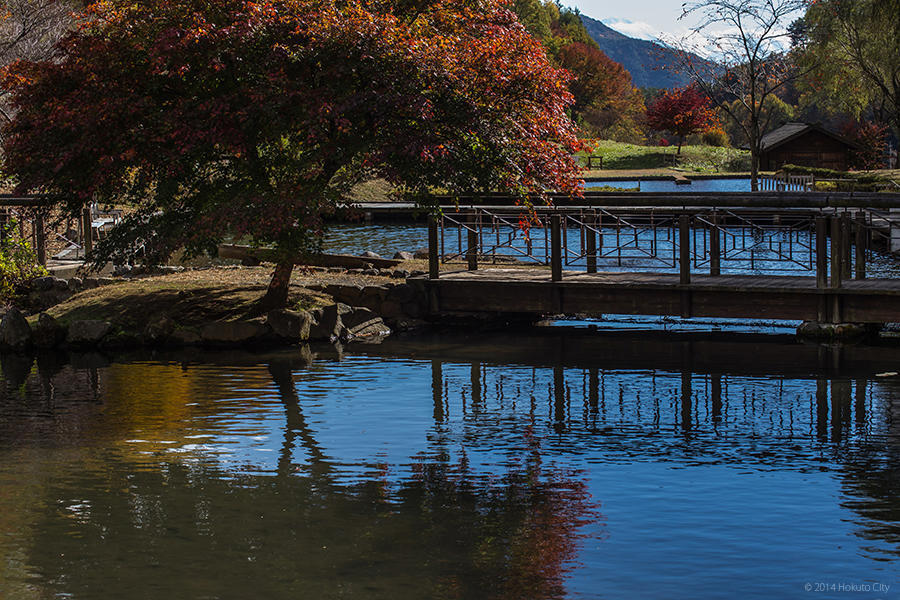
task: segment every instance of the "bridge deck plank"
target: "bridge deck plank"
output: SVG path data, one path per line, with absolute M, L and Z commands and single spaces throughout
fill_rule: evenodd
M 727 288 L 731 290 L 749 289 L 802 290 L 816 291 L 816 277 L 800 276 L 741 275 L 728 275 L 712 276 L 701 274 L 692 274 L 691 288 Z M 642 286 L 680 286 L 678 273 L 609 272 L 592 273 L 564 271 L 561 285 L 591 285 L 623 287 Z M 550 270 L 538 268 L 485 268 L 475 271 L 443 272 L 439 282 L 463 281 L 500 283 L 509 282 L 552 283 Z M 900 293 L 900 279 L 868 279 L 864 280 L 844 280 L 841 285 L 845 291 L 856 293 Z

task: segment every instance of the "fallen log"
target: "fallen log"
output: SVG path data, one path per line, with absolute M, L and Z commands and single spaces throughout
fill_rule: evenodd
M 297 256 L 294 260 L 295 264 L 301 265 L 325 267 L 364 268 L 369 265 L 376 268 L 392 268 L 400 265 L 403 261 L 391 259 L 365 257 L 348 255 L 321 254 Z M 251 262 L 276 262 L 275 251 L 269 248 L 255 248 L 243 245 L 220 244 L 218 248 L 219 258 L 233 259 Z

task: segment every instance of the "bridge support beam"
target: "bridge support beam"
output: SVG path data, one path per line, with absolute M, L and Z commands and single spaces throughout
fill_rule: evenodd
M 584 230 L 585 236 L 585 250 L 587 267 L 586 268 L 588 273 L 597 273 L 597 235 L 593 228 L 596 224 L 596 221 L 592 218 L 587 218 L 586 226 Z
M 469 218 L 467 230 L 467 247 L 466 251 L 467 267 L 468 271 L 474 271 L 478 270 L 478 261 L 479 243 L 478 229 L 479 227 L 477 214 L 474 214 Z
M 84 254 L 86 258 L 92 251 L 93 241 L 92 219 L 90 206 L 86 203 L 82 209 L 81 222 L 82 220 L 83 248 Z
M 557 282 L 562 281 L 562 249 L 561 226 L 561 218 L 559 214 L 553 214 L 551 217 L 551 273 L 552 281 Z
M 439 260 L 438 225 L 437 220 L 433 215 L 429 215 L 428 222 L 428 239 L 429 261 L 429 279 L 435 280 L 439 278 L 439 273 L 440 269 Z
M 866 215 L 865 211 L 858 211 L 856 217 L 856 225 L 855 248 L 856 252 L 855 277 L 858 281 L 866 279 L 866 254 L 868 242 Z

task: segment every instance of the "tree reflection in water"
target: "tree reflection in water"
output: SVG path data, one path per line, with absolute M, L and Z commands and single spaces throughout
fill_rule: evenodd
M 378 598 L 557 598 L 565 595 L 564 578 L 580 542 L 582 525 L 599 517 L 576 473 L 559 473 L 543 464 L 538 440 L 528 431 L 521 432 L 530 451 L 498 477 L 472 471 L 464 457 L 454 462 L 417 459 L 411 476 L 389 483 L 380 474 L 348 485 L 327 458 L 305 418 L 293 379 L 294 363 L 274 360 L 267 367 L 283 401 L 287 423 L 275 474 L 251 475 L 233 472 L 204 459 L 133 461 L 127 454 L 107 456 L 101 468 L 88 468 L 76 477 L 45 482 L 45 510 L 36 524 L 27 562 L 50 591 L 79 598 L 241 597 Z M 302 468 L 291 460 L 294 447 L 301 447 L 311 459 Z
M 897 560 L 900 537 L 896 390 L 892 383 L 859 373 L 830 372 L 819 377 L 742 375 L 742 363 L 716 371 L 631 369 L 584 360 L 577 366 L 492 362 L 490 356 L 446 357 L 426 353 L 391 369 L 412 369 L 423 384 L 430 426 L 420 431 L 412 464 L 344 462 L 324 419 L 344 414 L 334 409 L 341 369 L 311 355 L 203 356 L 204 368 L 156 361 L 111 365 L 40 359 L 37 364 L 5 360 L 0 385 L 0 458 L 21 471 L 0 468 L 0 525 L 4 531 L 22 531 L 21 559 L 0 536 L 0 563 L 23 565 L 17 574 L 40 594 L 80 597 L 541 598 L 561 598 L 586 536 L 603 531 L 603 518 L 585 483 L 591 474 L 569 466 L 647 462 L 813 472 L 829 470 L 842 479 L 842 505 L 856 512 L 855 534 L 873 546 L 863 552 L 877 560 Z M 261 422 L 276 417 L 276 458 L 269 473 L 224 460 L 205 446 L 173 455 L 165 444 L 190 446 L 202 424 L 221 438 L 274 430 Z M 313 411 L 309 381 L 336 386 Z M 348 476 L 348 470 L 368 468 L 362 476 Z M 373 363 L 386 370 L 392 358 Z

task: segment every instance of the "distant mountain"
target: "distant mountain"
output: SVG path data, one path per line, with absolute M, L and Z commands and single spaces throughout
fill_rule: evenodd
M 581 14 L 581 20 L 590 36 L 611 59 L 621 64 L 631 74 L 634 86 L 641 88 L 672 88 L 683 87 L 689 83 L 689 77 L 676 71 L 679 63 L 676 53 L 653 42 L 632 38 L 618 32 L 597 20 Z

